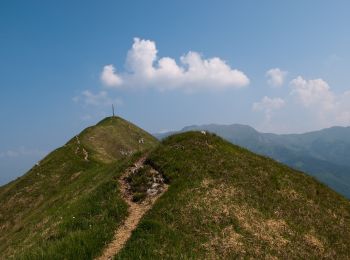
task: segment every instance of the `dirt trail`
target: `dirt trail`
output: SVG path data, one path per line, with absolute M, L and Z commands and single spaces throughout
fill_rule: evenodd
M 129 190 L 129 185 L 126 180 L 127 176 L 132 173 L 143 167 L 146 157 L 144 156 L 139 159 L 133 166 L 128 168 L 120 178 L 119 180 L 120 188 L 121 193 L 125 201 L 128 205 L 128 215 L 124 222 L 116 231 L 113 239 L 109 245 L 104 249 L 103 254 L 96 259 L 101 260 L 112 259 L 124 246 L 129 238 L 131 237 L 132 231 L 136 228 L 142 217 L 153 205 L 158 198 L 167 190 L 167 185 L 165 184 L 158 194 L 152 195 L 148 195 L 146 199 L 141 203 L 136 203 L 132 201 L 132 195 Z

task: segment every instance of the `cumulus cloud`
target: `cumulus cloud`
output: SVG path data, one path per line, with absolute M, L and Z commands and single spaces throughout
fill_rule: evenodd
M 306 80 L 299 76 L 291 81 L 290 84 L 292 88 L 291 94 L 296 96 L 300 100 L 302 104 L 308 107 L 315 105 L 320 105 L 326 109 L 330 109 L 334 106 L 335 96 L 331 91 L 328 83 L 321 79 Z
M 110 97 L 109 93 L 105 91 L 100 91 L 96 93 L 94 93 L 88 90 L 86 90 L 81 93 L 81 95 L 73 98 L 73 101 L 77 102 L 81 102 L 85 105 L 96 106 L 111 106 L 112 104 L 121 105 L 122 101 L 118 98 L 114 98 Z
M 263 111 L 267 120 L 270 120 L 272 116 L 273 111 L 281 108 L 285 105 L 286 101 L 281 98 L 272 98 L 265 96 L 264 96 L 261 101 L 253 103 L 252 109 L 255 111 Z
M 260 101 L 253 103 L 252 110 L 264 113 L 264 117 L 260 123 L 260 130 L 267 131 L 275 131 L 290 132 L 303 132 L 337 125 L 346 126 L 350 126 L 350 91 L 346 91 L 342 93 L 336 93 L 325 80 L 320 78 L 312 79 L 306 79 L 302 76 L 298 76 L 289 82 L 290 89 L 285 96 L 278 98 L 263 97 Z
M 282 70 L 278 68 L 274 68 L 269 70 L 266 72 L 267 81 L 270 86 L 275 87 L 281 87 L 284 83 L 287 73 L 287 71 L 282 71 Z
M 180 57 L 180 65 L 173 58 L 167 57 L 158 58 L 156 45 L 154 41 L 134 38 L 134 42 L 127 55 L 126 64 L 127 71 L 121 73 L 117 73 L 113 65 L 108 65 L 104 67 L 101 75 L 101 79 L 104 84 L 109 87 L 152 87 L 164 90 L 179 88 L 189 90 L 193 90 L 205 88 L 212 89 L 239 88 L 249 85 L 249 78 L 241 71 L 232 68 L 223 60 L 217 57 L 206 59 L 202 57 L 199 53 L 191 51 Z
M 320 119 L 323 126 L 330 126 L 335 124 L 346 125 L 350 124 L 350 90 L 343 93 L 337 94 L 332 91 L 328 83 L 322 79 L 318 79 L 306 80 L 300 76 L 291 81 L 290 84 L 292 89 L 290 94 L 295 97 L 297 101 L 314 113 Z
M 107 87 L 108 86 L 117 86 L 121 84 L 122 84 L 122 80 L 117 74 L 115 69 L 113 65 L 105 65 L 101 74 L 101 79 Z

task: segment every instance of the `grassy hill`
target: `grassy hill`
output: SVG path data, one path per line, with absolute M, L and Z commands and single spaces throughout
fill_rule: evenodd
M 143 219 L 124 248 L 115 259 L 206 259 L 230 259 L 238 257 L 280 259 L 298 258 L 307 259 L 350 259 L 350 202 L 313 178 L 267 158 L 252 153 L 247 150 L 233 145 L 216 136 L 192 132 L 168 137 L 148 158 L 148 163 L 162 173 L 170 185 L 168 190 Z
M 330 189 L 313 178 L 270 159 L 253 153 L 225 141 L 216 135 L 191 132 L 171 136 L 159 144 L 152 136 L 121 118 L 106 118 L 98 124 L 85 130 L 62 147 L 54 151 L 22 177 L 0 188 L 0 259 L 92 259 L 100 255 L 104 247 L 112 240 L 115 230 L 123 226 L 123 221 L 128 218 L 128 205 L 121 195 L 120 178 L 133 163 L 147 155 L 146 166 L 125 179 L 137 193 L 147 196 L 147 187 L 153 187 L 151 169 L 167 183 L 167 190 L 143 217 L 126 244 L 115 258 L 120 259 L 209 259 L 255 258 L 350 259 L 350 201 Z
M 183 128 L 180 132 L 205 130 L 216 134 L 232 143 L 246 148 L 256 153 L 270 157 L 289 166 L 307 173 L 313 176 L 330 187 L 350 199 L 350 161 L 347 159 L 350 158 L 350 127 L 334 127 L 312 132 L 301 134 L 282 134 L 282 135 L 258 132 L 250 126 L 237 124 L 225 125 L 210 124 L 208 125 L 194 125 Z M 161 139 L 176 132 L 168 132 L 170 133 L 156 134 L 157 137 Z
M 157 143 L 156 139 L 141 129 L 120 118 L 114 117 L 109 117 L 92 127 L 88 128 L 72 139 L 62 147 L 52 152 L 23 176 L 12 182 L 0 188 L 0 259 L 88 259 L 99 254 L 105 243 L 111 240 L 115 229 L 127 215 L 127 207 L 125 203 L 119 196 L 117 182 L 115 181 L 124 170 L 138 156 L 154 147 Z

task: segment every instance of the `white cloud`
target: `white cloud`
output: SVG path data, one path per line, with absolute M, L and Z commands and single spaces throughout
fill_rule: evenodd
M 282 70 L 278 68 L 274 68 L 272 69 L 271 69 L 266 72 L 266 76 L 268 79 L 267 81 L 270 86 L 275 87 L 281 87 L 284 83 L 287 73 L 287 71 L 282 71 Z
M 140 76 L 144 76 L 146 78 L 150 78 L 154 76 L 155 69 L 153 65 L 157 58 L 157 51 L 156 47 L 155 42 L 148 40 L 141 40 L 138 38 L 134 38 L 134 42 L 131 49 L 128 52 L 127 59 L 126 63 L 130 71 Z
M 326 81 L 322 79 L 306 79 L 301 76 L 299 76 L 290 81 L 290 90 L 287 95 L 280 98 L 275 98 L 265 97 L 260 101 L 253 104 L 252 109 L 255 111 L 260 111 L 265 114 L 260 123 L 259 129 L 263 131 L 281 132 L 285 133 L 296 132 L 302 132 L 320 129 L 337 125 L 346 126 L 350 126 L 350 91 L 340 93 L 336 93 Z
M 272 115 L 273 111 L 277 110 L 281 108 L 285 105 L 286 102 L 281 98 L 272 98 L 265 96 L 264 96 L 261 101 L 253 103 L 252 109 L 255 111 L 263 111 L 267 120 L 271 120 Z
M 158 58 L 156 45 L 154 41 L 135 38 L 132 47 L 128 52 L 126 63 L 127 71 L 123 73 L 117 73 L 112 65 L 105 66 L 101 75 L 101 80 L 107 86 L 112 87 L 152 87 L 164 90 L 179 88 L 191 91 L 204 88 L 211 89 L 237 88 L 246 86 L 250 83 L 248 77 L 242 72 L 232 68 L 223 60 L 217 57 L 205 59 L 197 52 L 189 52 L 180 58 L 180 66 L 173 58 L 167 57 Z
M 122 101 L 118 98 L 111 98 L 107 91 L 99 91 L 99 92 L 95 94 L 88 90 L 86 90 L 82 92 L 80 96 L 74 97 L 73 100 L 75 102 L 81 102 L 86 105 L 99 106 L 111 106 L 112 104 L 121 105 L 122 105 Z
M 339 124 L 348 125 L 346 126 L 350 125 L 350 91 L 346 91 L 338 98 L 337 107 L 337 113 L 335 119 Z
M 122 80 L 116 73 L 116 71 L 113 65 L 107 65 L 105 66 L 104 67 L 101 75 L 101 79 L 105 84 L 107 86 L 119 86 L 121 83 L 122 85 Z
M 255 102 L 253 105 L 253 109 L 257 111 L 258 110 L 273 110 L 278 109 L 284 106 L 285 102 L 283 99 L 279 98 L 270 98 L 266 96 L 262 98 L 263 99 L 259 102 Z
M 334 93 L 327 82 L 321 79 L 306 80 L 300 76 L 289 82 L 292 88 L 291 93 L 292 96 L 296 97 L 297 101 L 301 104 L 317 117 L 322 127 L 328 127 L 334 125 L 350 125 L 350 90 L 340 94 Z
M 321 79 L 307 80 L 304 79 L 300 76 L 297 77 L 290 82 L 292 89 L 291 94 L 296 96 L 301 103 L 305 106 L 308 107 L 320 105 L 324 109 L 332 109 L 334 105 L 335 99 L 335 95 L 331 91 L 328 83 Z

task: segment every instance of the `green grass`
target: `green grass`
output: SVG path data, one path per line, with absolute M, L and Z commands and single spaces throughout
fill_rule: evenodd
M 109 163 L 119 159 L 125 158 L 125 153 L 133 153 L 139 151 L 145 151 L 154 147 L 158 142 L 154 137 L 138 127 L 123 119 L 118 117 L 108 117 L 97 124 L 97 127 L 90 127 L 83 131 L 82 136 L 82 140 L 91 153 L 91 157 L 96 160 L 105 163 Z
M 115 169 L 108 168 L 93 169 L 83 173 L 90 176 L 81 179 L 72 185 L 67 186 L 62 189 L 58 196 L 53 196 L 50 204 L 34 213 L 32 217 L 26 221 L 28 226 L 21 232 L 24 237 L 19 237 L 19 242 L 23 244 L 22 239 L 28 240 L 29 244 L 35 242 L 31 247 L 20 255 L 19 258 L 30 259 L 39 259 L 41 255 L 46 259 L 61 259 L 65 258 L 72 259 L 85 259 L 97 254 L 103 245 L 104 241 L 111 239 L 113 234 L 111 227 L 116 227 L 125 217 L 127 212 L 127 208 L 122 199 L 119 197 L 117 183 L 113 178 L 117 178 L 125 167 L 123 164 L 119 166 L 115 165 Z M 92 185 L 90 178 L 93 178 L 96 183 Z
M 119 189 L 117 179 L 142 153 L 147 151 L 157 144 L 154 138 L 142 130 L 120 118 L 106 118 L 97 125 L 84 130 L 79 136 L 71 139 L 67 144 L 51 153 L 41 161 L 39 166 L 34 166 L 28 173 L 0 189 L 0 259 L 91 259 L 95 256 L 99 255 L 104 245 L 113 238 L 114 231 L 127 215 L 127 206 L 119 194 Z M 119 149 L 132 149 L 133 155 L 124 155 L 120 153 Z M 83 149 L 89 153 L 88 160 L 85 160 Z M 138 142 L 139 138 L 144 138 L 144 145 Z M 110 147 L 118 147 L 119 150 L 111 150 Z
M 332 259 L 350 259 L 350 202 L 313 178 L 291 169 L 268 158 L 259 156 L 239 147 L 232 145 L 213 135 L 190 132 L 167 138 L 149 157 L 148 163 L 162 173 L 170 183 L 169 189 L 156 203 L 143 219 L 124 248 L 115 259 L 197 259 L 266 258 L 276 257 L 283 259 L 290 258 L 315 259 L 325 258 Z
M 0 259 L 91 259 L 99 255 L 104 245 L 112 239 L 113 233 L 127 215 L 127 206 L 120 196 L 117 179 L 134 161 L 145 153 L 150 153 L 146 161 L 147 166 L 130 177 L 129 181 L 136 200 L 142 200 L 150 182 L 149 169 L 153 168 L 160 172 L 169 186 L 168 191 L 159 198 L 152 209 L 146 214 L 116 259 L 204 259 L 261 258 L 350 259 L 350 202 L 311 177 L 291 169 L 268 158 L 262 157 L 229 143 L 214 135 L 191 132 L 168 137 L 159 146 L 153 137 L 121 118 L 106 118 L 94 127 L 89 128 L 49 155 L 22 177 L 0 189 Z M 85 150 L 89 156 L 85 161 Z
M 126 179 L 130 186 L 130 189 L 133 195 L 133 202 L 137 202 L 141 201 L 145 199 L 147 195 L 147 189 L 151 187 L 152 183 L 153 174 L 151 172 L 151 167 L 147 165 L 145 167 L 141 168 L 133 173 L 130 174 Z

